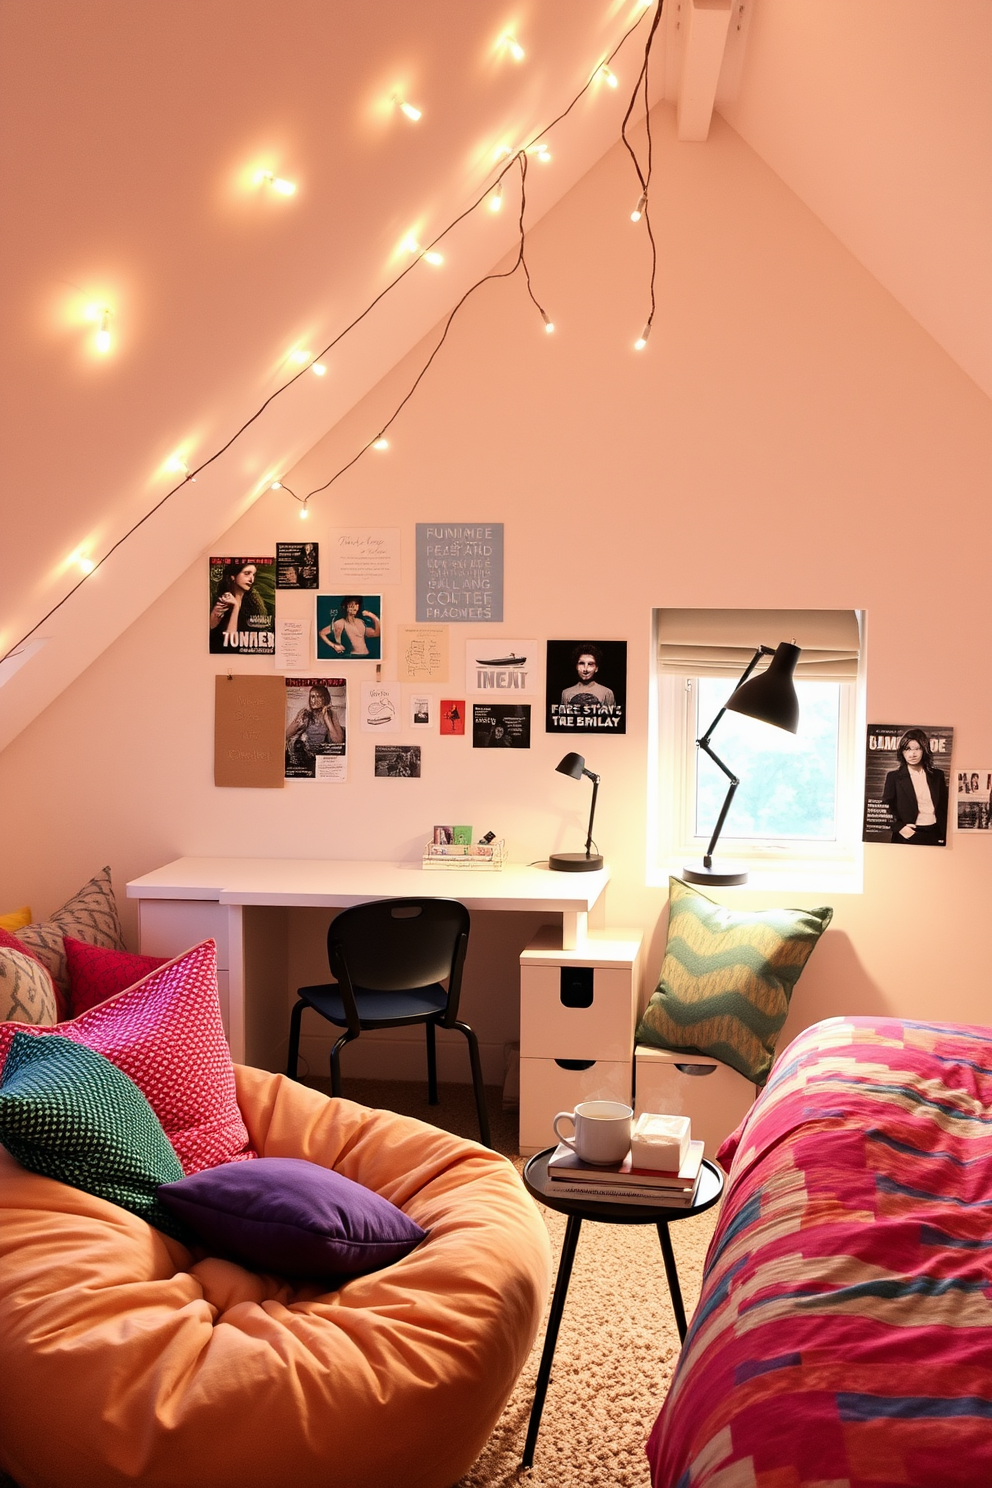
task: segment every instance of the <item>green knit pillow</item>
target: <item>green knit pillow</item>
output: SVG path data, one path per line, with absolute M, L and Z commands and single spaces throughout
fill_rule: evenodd
M 19 1031 L 14 1034 L 0 1080 L 0 1141 L 24 1167 L 117 1204 L 179 1239 L 186 1231 L 156 1198 L 157 1186 L 183 1179 L 183 1169 L 155 1113 L 137 1086 L 104 1056 L 59 1034 L 36 1036 Z
M 774 909 L 754 912 L 727 910 L 676 878 L 670 879 L 670 916 L 667 945 L 659 983 L 642 1017 L 636 1033 L 637 1042 L 675 1051 L 708 1055 L 734 1068 L 755 1084 L 764 1085 L 771 1068 L 777 1038 L 786 1018 L 793 987 L 834 911 L 829 906 L 812 910 Z

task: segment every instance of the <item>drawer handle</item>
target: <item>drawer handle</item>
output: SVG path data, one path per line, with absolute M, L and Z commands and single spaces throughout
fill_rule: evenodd
M 710 1075 L 715 1072 L 717 1067 L 715 1064 L 705 1065 L 697 1063 L 676 1063 L 675 1067 L 683 1074 L 693 1077 L 701 1077 Z
M 555 1059 L 556 1065 L 563 1069 L 573 1071 L 579 1071 L 586 1070 L 593 1067 L 596 1062 L 595 1060 L 559 1059 Z

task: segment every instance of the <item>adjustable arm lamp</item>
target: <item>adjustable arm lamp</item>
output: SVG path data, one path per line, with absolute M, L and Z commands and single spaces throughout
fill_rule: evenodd
M 593 823 L 600 776 L 586 769 L 584 758 L 579 754 L 572 752 L 563 757 L 556 767 L 557 771 L 577 780 L 586 775 L 593 783 L 593 787 L 585 849 L 585 853 L 558 853 L 549 855 L 549 867 L 554 870 L 576 872 L 597 870 L 603 868 L 603 856 L 591 852 Z
M 728 709 L 773 725 L 795 734 L 798 728 L 799 706 L 792 676 L 800 654 L 800 647 L 784 641 L 775 649 L 760 645 L 743 673 L 734 692 L 696 744 L 728 778 L 730 784 L 701 864 L 686 865 L 682 875 L 688 882 L 727 885 L 746 883 L 748 876 L 745 870 L 713 868 L 713 853 L 740 781 L 710 747 L 710 738 Z M 751 675 L 762 656 L 773 656 L 768 668 L 756 678 Z

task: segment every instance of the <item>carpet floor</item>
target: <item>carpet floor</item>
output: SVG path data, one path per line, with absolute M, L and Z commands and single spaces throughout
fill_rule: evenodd
M 680 1350 L 655 1226 L 621 1226 L 583 1222 L 532 1470 L 521 1475 L 520 1465 L 544 1334 L 542 1323 L 533 1351 L 482 1455 L 456 1488 L 502 1488 L 521 1483 L 533 1488 L 648 1488 L 650 1478 L 643 1448 L 669 1385 Z M 471 1086 L 441 1085 L 439 1106 L 428 1106 L 424 1084 L 344 1079 L 344 1095 L 363 1104 L 394 1109 L 466 1137 L 479 1138 Z M 673 1223 L 670 1230 L 687 1316 L 691 1316 L 698 1298 L 703 1262 L 720 1208 L 716 1206 L 702 1215 Z M 517 1155 L 517 1113 L 503 1111 L 499 1089 L 487 1090 L 493 1145 L 522 1169 L 525 1161 Z M 540 1206 L 549 1233 L 556 1270 L 566 1223 L 564 1216 Z M 329 1089 L 328 1082 L 313 1080 L 317 1088 Z

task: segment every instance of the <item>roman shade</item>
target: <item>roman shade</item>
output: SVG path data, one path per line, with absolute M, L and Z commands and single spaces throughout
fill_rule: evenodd
M 739 677 L 759 645 L 775 647 L 782 641 L 792 641 L 802 649 L 795 673 L 796 680 L 843 682 L 856 681 L 860 649 L 860 612 L 850 610 L 708 609 L 663 608 L 656 611 L 660 670 L 663 674 L 689 676 Z

